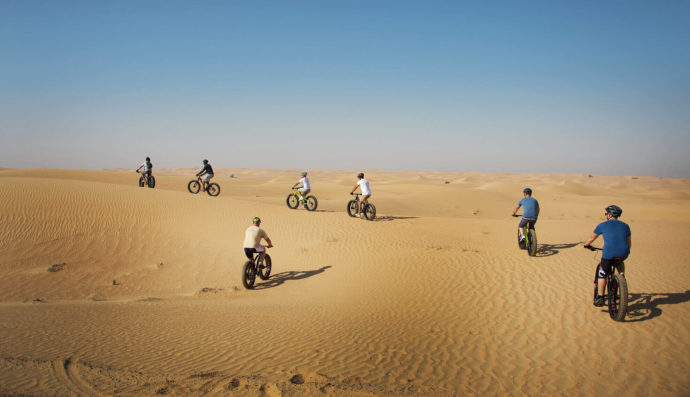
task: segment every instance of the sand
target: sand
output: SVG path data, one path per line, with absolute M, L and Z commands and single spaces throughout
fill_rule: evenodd
M 509 174 L 367 171 L 379 217 L 373 222 L 348 217 L 345 210 L 356 171 L 311 171 L 310 176 L 319 204 L 317 212 L 288 209 L 284 201 L 301 170 L 218 169 L 215 180 L 223 188 L 219 197 L 187 193 L 186 184 L 196 169 L 156 170 L 157 188 L 139 188 L 134 171 L 0 170 L 0 395 L 243 395 L 292 396 L 317 395 L 355 396 L 386 395 L 625 395 L 690 396 L 690 180 L 648 177 L 557 174 Z M 592 277 L 599 255 L 580 246 L 602 219 L 605 205 L 620 204 L 633 233 L 633 248 L 626 267 L 631 303 L 625 323 L 612 322 L 605 309 L 592 307 Z M 240 279 L 244 256 L 240 244 L 253 216 L 260 216 L 272 241 L 273 275 L 253 290 L 244 289 Z M 536 258 L 518 249 L 515 238 L 517 219 L 509 217 L 525 186 L 532 186 L 543 210 L 537 228 L 540 246 Z

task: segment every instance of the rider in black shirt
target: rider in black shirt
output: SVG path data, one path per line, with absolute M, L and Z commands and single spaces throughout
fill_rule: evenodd
M 208 161 L 209 160 L 204 159 L 203 162 L 204 166 L 200 172 L 196 174 L 196 176 L 200 176 L 205 175 L 204 179 L 203 177 L 203 182 L 202 191 L 205 191 L 211 178 L 215 177 L 214 176 L 214 173 L 212 168 Z

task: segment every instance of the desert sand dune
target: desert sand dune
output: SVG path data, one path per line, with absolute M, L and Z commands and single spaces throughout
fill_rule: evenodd
M 505 174 L 367 171 L 379 217 L 373 222 L 347 217 L 345 208 L 357 171 L 313 170 L 309 175 L 320 206 L 316 212 L 288 209 L 284 201 L 301 170 L 217 169 L 215 181 L 223 188 L 219 197 L 187 193 L 186 185 L 198 168 L 155 170 L 156 189 L 140 188 L 133 170 L 0 170 L 0 331 L 0 395 L 257 395 L 280 396 L 327 395 L 346 396 L 399 395 L 690 395 L 690 267 L 690 181 L 681 179 L 553 174 Z M 592 276 L 600 255 L 581 248 L 611 202 L 622 206 L 633 233 L 633 249 L 627 265 L 631 304 L 626 322 L 613 323 L 604 309 L 591 306 Z M 275 245 L 270 251 L 274 266 L 271 278 L 246 291 L 240 280 L 244 231 L 253 216 L 259 216 Z M 535 258 L 518 249 L 515 239 L 517 219 L 509 217 L 525 186 L 531 186 L 543 209 L 537 228 L 540 246 Z

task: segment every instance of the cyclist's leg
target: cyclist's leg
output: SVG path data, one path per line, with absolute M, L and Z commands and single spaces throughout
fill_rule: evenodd
M 257 252 L 256 251 L 254 248 L 244 248 L 244 252 L 246 256 L 249 260 L 253 260 L 253 254 Z
M 527 219 L 523 218 L 521 218 L 518 225 L 518 231 L 520 238 L 521 241 L 525 239 L 524 231 L 524 227 L 528 224 L 529 221 Z
M 362 213 L 362 210 L 364 206 L 368 201 L 368 198 L 372 196 L 370 195 L 362 195 L 362 198 L 359 204 L 359 213 Z
M 598 264 L 598 269 L 597 292 L 599 296 L 603 296 L 606 281 L 606 277 L 613 271 L 613 261 L 606 259 L 602 259 L 599 265 Z
M 259 253 L 260 257 L 259 262 L 259 264 L 263 264 L 264 262 L 265 252 L 265 248 L 263 245 L 259 245 L 259 247 L 254 250 Z

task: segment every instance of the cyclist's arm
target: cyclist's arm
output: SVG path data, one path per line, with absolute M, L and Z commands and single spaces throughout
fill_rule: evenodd
M 357 189 L 359 186 L 359 184 L 356 184 L 354 188 L 352 189 L 351 193 L 354 193 Z
M 627 236 L 627 241 L 630 251 L 631 249 L 631 236 Z
M 299 182 L 295 183 L 292 187 L 293 188 L 297 187 L 300 183 L 301 182 Z
M 273 245 L 270 238 L 266 235 L 265 234 L 264 238 L 268 244 L 267 247 L 269 248 L 273 247 Z
M 205 167 L 204 169 L 203 169 L 199 172 L 195 175 L 197 176 L 201 176 L 204 175 L 204 174 L 206 171 Z
M 519 203 L 514 209 L 513 213 L 511 214 L 514 216 L 515 216 L 521 205 Z
M 136 169 L 137 172 L 144 166 L 142 165 L 140 166 Z
M 583 245 L 588 246 L 595 240 L 600 236 L 594 232 L 590 237 L 588 241 Z
M 540 207 L 537 203 L 536 213 L 537 211 L 537 216 L 539 215 L 540 211 Z

